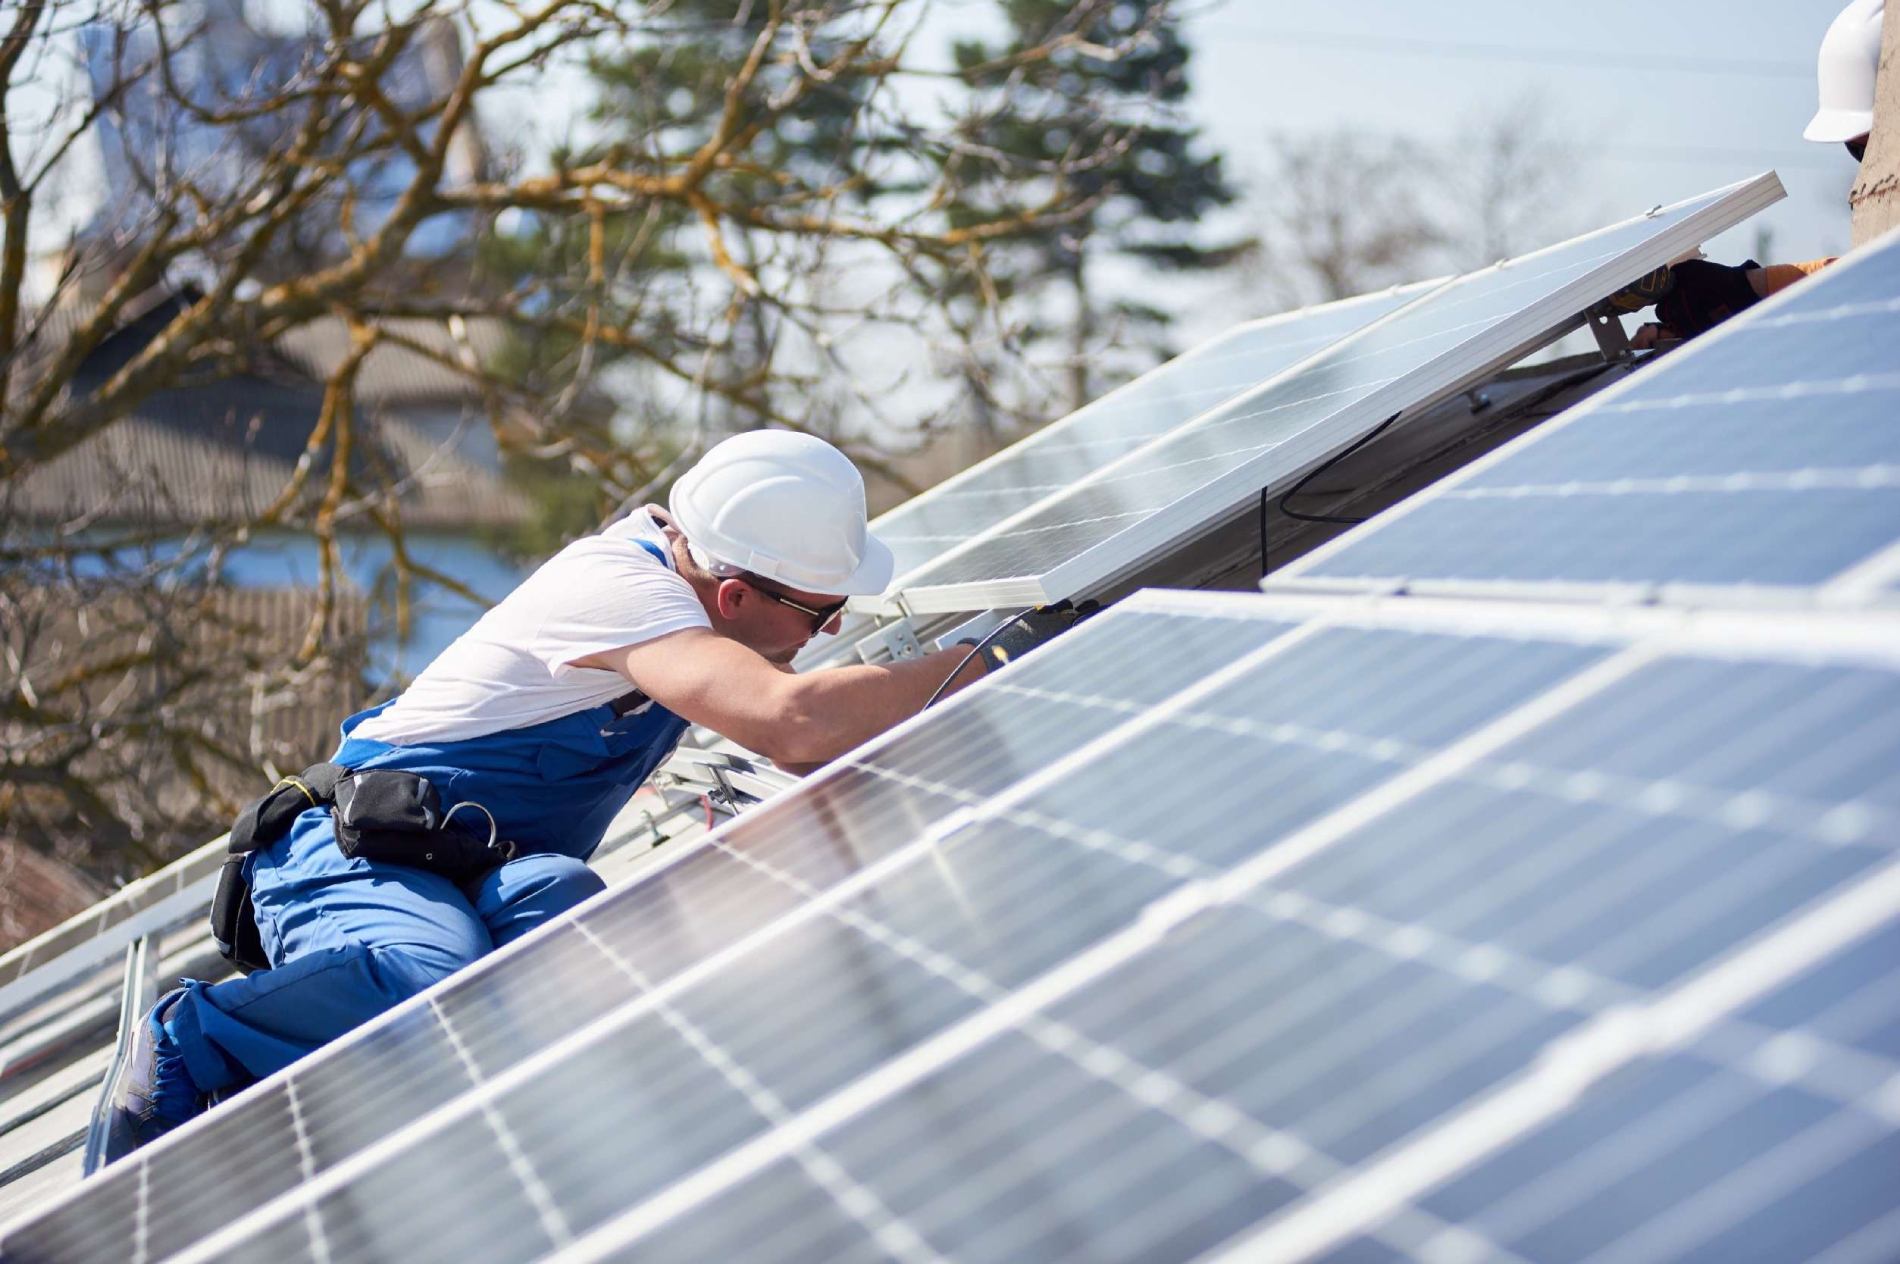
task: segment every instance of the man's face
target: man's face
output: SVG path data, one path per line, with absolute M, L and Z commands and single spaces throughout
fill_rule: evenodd
M 749 575 L 720 580 L 717 604 L 725 626 L 719 630 L 776 663 L 788 663 L 819 631 L 836 632 L 842 617 L 842 600 L 835 596 L 786 587 L 759 577 Z

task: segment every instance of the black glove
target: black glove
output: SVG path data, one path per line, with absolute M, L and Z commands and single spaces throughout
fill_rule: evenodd
M 1656 305 L 1656 315 L 1659 322 L 1683 338 L 1697 335 L 1755 304 L 1760 299 L 1747 277 L 1747 271 L 1759 269 L 1759 264 L 1752 259 L 1739 266 L 1720 265 L 1706 260 L 1690 260 L 1671 268 L 1674 283 L 1670 290 Z
M 996 670 L 1068 629 L 1095 612 L 1099 607 L 1095 601 L 1087 601 L 1077 605 L 1064 601 L 1050 605 L 1034 607 L 1020 614 L 990 634 L 981 644 L 981 654 L 987 669 Z
M 1591 310 L 1594 315 L 1617 315 L 1635 312 L 1654 304 L 1657 322 L 1667 336 L 1678 339 L 1696 336 L 1760 300 L 1746 274 L 1760 265 L 1752 259 L 1736 267 L 1703 260 L 1692 260 L 1666 268 L 1658 269 L 1598 303 Z

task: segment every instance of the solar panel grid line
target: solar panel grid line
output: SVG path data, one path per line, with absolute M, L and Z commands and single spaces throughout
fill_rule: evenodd
M 575 1261 L 597 1259 L 628 1245 L 671 1218 L 702 1203 L 847 1120 L 909 1086 L 952 1059 L 1018 1027 L 1019 1019 L 1158 939 L 1176 919 L 1168 908 L 1158 906 L 1137 925 L 1072 959 L 1030 985 L 1017 989 L 1007 1000 L 978 1011 L 805 1110 L 787 1124 L 698 1169 L 652 1199 L 600 1227 L 555 1259 Z M 1178 916 L 1184 918 L 1192 909 L 1181 907 Z
M 1681 217 L 1642 240 L 1586 262 L 1595 265 L 1614 259 L 1608 270 L 1593 266 L 1524 304 L 1509 321 L 1493 317 L 1481 333 L 1407 371 L 1265 450 L 1283 449 L 1280 471 L 1265 480 L 1289 479 L 1343 447 L 1382 417 L 1444 397 L 1488 370 L 1504 366 L 1541 344 L 1605 292 L 1685 253 L 1710 234 L 1782 196 L 1779 183 L 1771 173 L 1659 212 Z M 1055 600 L 1152 558 L 1232 508 L 1248 484 L 1258 491 L 1263 455 L 1229 472 L 1153 510 L 1138 532 L 1118 532 L 1084 546 L 1035 575 L 993 573 L 980 578 L 954 578 L 956 565 L 978 555 L 1030 519 L 1018 518 L 942 556 L 929 570 L 886 597 L 886 606 L 914 614 Z M 1323 361 L 1344 355 L 1393 323 L 1438 306 L 1485 278 L 1534 269 L 1538 261 L 1642 224 L 1651 214 L 1451 282 L 1392 313 L 1224 408 L 1238 407 Z M 1142 461 L 1170 441 L 1166 437 L 1096 472 L 1069 494 L 1023 512 L 1040 515 Z M 1575 263 L 1552 273 L 1578 271 Z
M 1900 464 L 1844 468 L 1812 467 L 1789 471 L 1742 471 L 1721 475 L 1679 475 L 1647 478 L 1629 477 L 1606 480 L 1574 480 L 1562 483 L 1527 483 L 1505 488 L 1471 488 L 1445 494 L 1445 500 L 1516 500 L 1582 494 L 1609 496 L 1694 491 L 1805 490 L 1900 487 Z
M 1680 1257 L 1680 1251 L 1712 1239 L 1720 1231 L 1741 1223 L 1753 1201 L 1776 1193 L 1800 1178 L 1821 1176 L 1838 1163 L 1864 1150 L 1869 1141 L 1882 1132 L 1851 1112 L 1843 1112 L 1763 1154 L 1693 1196 L 1668 1217 L 1643 1226 L 1615 1244 L 1615 1258 L 1625 1264 L 1665 1263 Z
M 1333 1249 L 1388 1210 L 1404 1206 L 1433 1186 L 1504 1147 L 1581 1096 L 1586 1088 L 1637 1058 L 1685 1048 L 1710 1027 L 1849 944 L 1900 919 L 1900 863 L 1892 863 L 1852 887 L 1799 914 L 1716 965 L 1651 1000 L 1607 1012 L 1551 1046 L 1537 1065 L 1422 1137 L 1361 1168 L 1319 1200 L 1269 1220 L 1234 1249 L 1233 1258 L 1310 1259 Z
M 918 1054 L 940 1046 L 945 1057 L 959 1055 L 1001 1031 L 1020 1028 L 1017 1013 L 1031 1013 L 1088 981 L 1090 969 L 1106 969 L 1145 950 L 1168 929 L 1232 897 L 1236 869 L 1216 881 L 1183 887 L 1155 904 L 1133 925 L 927 1042 L 898 1057 L 774 1133 L 770 1133 L 689 1176 L 667 1192 L 597 1231 L 601 1241 L 591 1247 L 584 1239 L 573 1258 L 597 1258 L 627 1246 L 673 1216 L 692 1208 L 783 1156 L 778 1144 L 802 1141 L 815 1126 L 819 1134 L 930 1073 L 932 1064 Z M 1604 661 L 1626 665 L 1613 674 L 1592 667 L 1579 674 L 1591 678 L 1582 691 L 1570 691 L 1568 682 L 1495 723 L 1498 743 L 1514 739 L 1522 723 L 1538 723 L 1635 668 L 1636 656 L 1626 655 Z M 1315 824 L 1352 816 L 1351 804 Z M 1538 704 L 1557 694 L 1555 710 Z M 1023 1011 L 1026 997 L 1034 1003 Z M 1047 1002 L 1039 999 L 1050 988 Z
M 820 1147 L 813 1145 L 796 1152 L 794 1158 L 816 1184 L 883 1249 L 903 1264 L 942 1264 L 942 1256 Z M 661 1000 L 654 1006 L 668 1026 L 681 1036 L 697 1055 L 709 1063 L 760 1115 L 777 1127 L 792 1114 L 786 1104 L 730 1053 L 675 1006 Z M 645 993 L 652 993 L 654 983 L 608 941 L 583 927 L 579 930 Z M 573 1240 L 572 1232 L 564 1232 L 556 1243 L 564 1245 Z M 808 898 L 821 893 L 807 889 Z
M 633 1002 L 615 1009 L 500 1074 L 479 1079 L 476 1087 L 307 1180 L 305 1184 L 243 1213 L 178 1256 L 179 1264 L 213 1259 L 236 1247 L 293 1205 L 307 1210 L 323 1195 L 340 1188 L 385 1160 L 462 1119 L 471 1107 L 481 1109 L 510 1089 L 529 1082 L 554 1067 L 575 1050 L 593 1045 L 749 952 L 761 950 L 808 923 L 826 915 L 829 906 L 853 896 L 895 869 L 905 867 L 937 844 L 934 837 L 924 835 L 738 942 L 732 944 L 658 985 Z M 428 1004 L 436 993 L 424 993 Z M 172 1141 L 169 1136 L 152 1146 Z
M 1265 606 L 1281 606 L 1281 604 L 1289 604 L 1282 601 L 1264 601 L 1264 599 L 1248 599 L 1252 605 L 1252 616 L 1259 621 Z M 1351 622 L 1351 620 L 1362 620 L 1365 613 L 1354 608 L 1340 617 L 1347 622 Z M 1060 696 L 1059 690 L 1024 690 L 1024 696 L 1035 696 L 1035 694 L 1047 694 L 1047 696 Z M 1319 741 L 1330 741 L 1335 734 L 1329 734 L 1324 730 L 1310 730 L 1319 737 Z M 1023 679 L 1034 679 L 1034 673 L 1025 668 L 1036 660 L 1027 660 L 1024 664 L 1024 669 L 1021 674 Z M 1281 730 L 1281 736 L 1290 737 L 1303 736 L 1297 726 L 1292 730 Z M 1081 633 L 1077 633 L 1077 637 L 1082 637 L 1090 630 L 1085 627 Z M 1098 628 L 1105 627 L 1104 623 L 1095 623 L 1090 626 Z M 1178 598 L 1173 601 L 1180 601 L 1181 604 L 1196 604 L 1186 601 L 1181 601 Z M 1666 796 L 1666 798 L 1680 798 L 1680 796 Z M 1118 709 L 1124 713 L 1126 709 Z M 958 787 L 950 787 L 950 789 L 958 789 Z M 1208 605 L 1217 603 L 1203 603 Z M 1241 736 L 1241 734 L 1235 734 L 1235 736 Z M 1492 617 L 1495 618 L 1495 613 Z M 1108 619 L 1108 616 L 1103 617 Z M 1370 623 L 1370 620 L 1365 621 Z M 1215 727 L 1220 729 L 1220 726 Z M 1634 787 L 1629 788 L 1634 790 Z
M 1593 415 L 1619 406 L 1630 394 L 1641 394 L 1649 388 L 1648 374 L 1631 374 L 1529 432 L 1506 443 L 1435 482 L 1432 487 L 1380 515 L 1388 525 L 1416 512 L 1419 506 L 1439 496 L 1452 494 L 1507 462 L 1523 450 L 1546 441 L 1548 436 L 1588 421 Z M 1762 300 L 1740 318 L 1717 326 L 1648 367 L 1652 369 L 1675 366 L 1717 354 L 1727 341 L 1746 334 L 1751 326 L 1771 328 L 1789 323 L 1789 318 L 1779 313 L 1806 298 L 1806 288 L 1794 285 Z M 1269 577 L 1272 584 L 1291 579 L 1332 553 L 1344 549 L 1354 532 L 1350 532 L 1287 566 L 1285 574 Z M 1876 242 L 1839 260 L 1828 269 L 1835 276 L 1862 266 L 1884 242 Z M 1806 322 L 1819 321 L 1840 310 L 1865 312 L 1868 304 L 1849 308 L 1833 308 L 1801 318 Z M 1873 311 L 1900 311 L 1900 303 L 1871 305 Z M 1900 240 L 1900 234 L 1889 234 L 1887 240 Z
M 383 1026 L 401 1020 L 390 1015 L 383 1015 L 372 1024 L 362 1028 L 332 1045 L 328 1053 L 333 1055 L 336 1050 L 342 1049 L 359 1038 L 367 1041 L 374 1036 Z M 136 1166 L 138 1170 L 138 1179 L 142 1182 L 149 1168 L 148 1164 L 151 1154 L 143 1152 L 129 1166 Z M 353 1108 L 363 1106 L 365 1102 L 357 1100 L 358 1096 L 368 1091 L 372 1087 L 364 1083 L 353 1086 L 351 1104 Z M 267 1141 L 252 1139 L 249 1132 L 240 1134 L 240 1139 L 255 1147 L 263 1147 L 265 1155 L 273 1153 Z M 296 1071 L 284 1072 L 284 1081 L 286 1085 L 293 1082 Z M 64 1202 L 78 1196 L 76 1192 L 69 1192 L 66 1198 L 53 1205 L 54 1210 Z M 161 1142 L 166 1146 L 177 1144 L 178 1138 L 168 1137 Z M 107 1174 L 122 1179 L 131 1173 L 123 1171 Z M 794 916 L 791 924 L 796 925 L 802 918 Z M 367 1104 L 372 1109 L 376 1104 L 372 1097 Z M 174 1206 L 168 1205 L 166 1210 L 170 1212 L 178 1210 Z M 156 1147 L 161 1143 L 155 1143 L 151 1153 L 157 1153 Z M 693 978 L 689 977 L 683 983 L 690 984 Z M 310 1066 L 304 1066 L 301 1070 L 308 1071 Z M 590 1025 L 588 1030 L 592 1030 L 594 1026 Z M 466 977 L 458 976 L 463 977 L 463 981 L 467 982 Z M 252 1097 L 252 1101 L 258 1100 Z M 300 1156 L 301 1159 L 308 1156 Z
M 1336 844 L 1366 822 L 1383 816 L 1450 776 L 1455 775 L 1495 753 L 1498 749 L 1657 660 L 1659 653 L 1636 644 L 1590 665 L 1546 692 L 1416 764 L 1313 823 L 1279 840 L 1276 845 L 1224 874 L 1208 897 L 1213 902 L 1244 898 L 1246 893 Z
M 1367 628 L 1406 628 L 1466 635 L 1519 635 L 1596 644 L 1640 641 L 1664 652 L 1728 657 L 1771 656 L 1800 662 L 1834 660 L 1885 668 L 1900 665 L 1900 621 L 1891 610 L 1770 608 L 1764 609 L 1689 608 L 1638 604 L 1571 605 L 1557 600 L 1482 602 L 1440 595 L 1402 596 L 1358 590 L 1320 592 L 1301 586 L 1265 590 L 1263 610 L 1292 624 L 1344 609 L 1351 613 L 1334 617 Z M 1126 600 L 1141 602 L 1141 608 L 1162 609 L 1194 602 L 1216 607 L 1225 599 L 1251 600 L 1247 595 L 1199 592 L 1147 590 Z
M 1622 1179 L 1630 1168 L 1661 1158 L 1684 1136 L 1712 1130 L 1751 1100 L 1748 1090 L 1735 1080 L 1711 1080 L 1617 1136 L 1614 1148 L 1604 1141 L 1549 1173 L 1500 1204 L 1492 1219 L 1504 1233 L 1530 1232 L 1573 1210 L 1577 1203 Z M 1728 1201 L 1734 1197 L 1719 1181 L 1681 1204 L 1667 1217 L 1651 1221 L 1645 1229 L 1670 1228 L 1691 1247 L 1714 1235 L 1706 1223 L 1684 1214 L 1697 1201 L 1712 1193 L 1728 1204 L 1723 1221 L 1733 1221 L 1737 1207 L 1755 1206 Z M 1771 1148 L 1758 1159 L 1779 1169 L 1786 1185 L 1783 1151 Z M 1613 1258 L 1628 1260 L 1631 1254 L 1627 1240 L 1617 1242 Z
M 1202 678 L 1200 683 L 1182 690 L 1163 703 L 1129 714 L 1129 721 L 1110 730 L 1012 784 L 1008 789 L 971 804 L 969 812 L 954 826 L 957 831 L 1007 814 L 1018 802 L 1068 778 L 1109 753 L 1137 741 L 1206 698 L 1214 696 L 1261 665 L 1295 649 L 1325 630 L 1326 624 L 1318 620 L 1280 633 L 1267 643 Z M 1050 698 L 1048 691 L 1023 688 L 1013 683 L 1010 667 L 1004 669 L 990 687 L 994 692 L 1039 698 Z M 899 775 L 879 767 L 874 758 L 848 758 L 857 766 L 877 776 Z M 954 831 L 946 830 L 940 839 Z M 1108 618 L 1112 611 L 1097 618 Z
M 1474 461 L 1358 528 L 1320 546 L 1266 579 L 1262 587 L 1337 592 L 1403 585 L 1406 591 L 1429 594 L 1473 594 L 1535 600 L 1545 596 L 1771 604 L 1793 600 L 1832 604 L 1860 600 L 1879 603 L 1893 596 L 1891 580 L 1900 573 L 1900 541 L 1818 585 L 1786 593 L 1766 586 L 1592 579 L 1566 584 L 1561 572 L 1530 580 L 1424 575 L 1325 574 L 1326 568 L 1342 565 L 1369 542 L 1407 531 L 1410 521 L 1448 502 L 1509 496 L 1513 484 L 1496 482 L 1503 469 L 1567 441 L 1568 433 L 1610 417 L 1656 411 L 1730 408 L 1752 403 L 1812 403 L 1900 393 L 1900 375 L 1868 368 L 1837 377 L 1791 379 L 1771 384 L 1657 394 L 1663 387 L 1713 364 L 1751 362 L 1737 346 L 1788 330 L 1900 314 L 1900 299 L 1828 302 L 1829 297 L 1893 269 L 1900 233 L 1891 233 L 1849 254 L 1820 274 L 1778 293 L 1538 427 Z M 1877 460 L 1855 468 L 1867 472 L 1868 489 L 1892 488 L 1891 463 Z M 1767 490 L 1762 471 L 1724 471 L 1741 477 L 1724 491 Z M 1891 338 L 1884 329 L 1863 331 L 1870 352 Z
M 312 1143 L 297 1084 L 293 1080 L 285 1085 L 285 1095 L 292 1126 L 292 1137 L 298 1153 L 301 1180 L 307 1182 L 315 1177 L 315 1168 L 310 1156 Z M 330 1264 L 331 1253 L 323 1225 L 312 1208 L 305 1212 L 302 1222 L 314 1257 L 319 1264 Z
M 571 1240 L 572 1232 L 549 1190 L 492 1102 L 484 1101 L 481 1106 L 482 1118 L 497 1141 L 510 1171 L 527 1195 L 542 1230 L 553 1243 Z M 479 1085 L 484 1078 L 482 1069 L 471 1053 L 452 1022 L 448 1021 L 437 1000 L 431 998 L 426 1004 L 447 1039 L 456 1059 L 472 1082 Z
M 1249 899 L 1277 918 L 1302 924 L 1329 937 L 1359 942 L 1405 959 L 1430 961 L 1446 974 L 1506 986 L 1543 1005 L 1603 1012 L 1629 1004 L 1642 994 L 1637 988 L 1577 966 L 1554 967 L 1492 944 L 1464 940 L 1417 925 L 1396 923 L 1358 908 L 1331 904 L 1304 894 L 1277 891 Z M 1221 871 L 1185 856 L 1097 829 L 1079 830 L 1065 822 L 1020 812 L 1007 815 L 1090 846 L 1108 849 L 1131 863 L 1154 866 L 1176 876 L 1213 880 Z M 1818 1092 L 1849 1102 L 1900 1081 L 1900 1065 L 1807 1036 L 1806 1061 L 1825 1056 L 1829 1066 L 1854 1072 L 1838 1083 L 1822 1079 L 1810 1084 Z M 1770 1031 L 1733 1024 L 1740 1032 L 1743 1051 L 1735 1060 L 1745 1070 L 1742 1059 L 1784 1038 Z M 1467 874 L 1466 893 L 1474 900 L 1497 897 L 1496 889 L 1480 892 L 1480 886 L 1495 887 L 1498 877 L 1492 874 Z M 1631 787 L 1625 803 L 1639 810 L 1665 816 L 1670 811 L 1651 795 Z M 1594 911 L 1601 912 L 1619 906 L 1634 875 L 1624 873 L 1624 889 L 1603 892 Z M 1720 887 L 1732 874 L 1705 888 L 1705 904 L 1721 908 Z M 1298 1010 L 1298 992 L 1277 994 L 1276 1010 Z M 1800 1079 L 1801 1071 L 1774 1070 L 1776 1080 Z M 1440 908 L 1440 914 L 1455 922 L 1454 909 Z M 1572 912 L 1582 893 L 1572 886 Z M 1541 873 L 1525 884 L 1532 886 L 1550 875 Z M 1403 1069 L 1417 1075 L 1418 1065 L 1409 1061 Z M 1392 1019 L 1390 1010 L 1377 1015 L 1384 1022 Z

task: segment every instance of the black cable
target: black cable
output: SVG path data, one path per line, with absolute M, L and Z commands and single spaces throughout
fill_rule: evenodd
M 1365 517 L 1305 513 L 1291 509 L 1287 502 L 1305 488 L 1307 484 L 1366 445 L 1394 424 L 1403 413 L 1396 413 L 1345 449 L 1316 467 L 1279 498 L 1278 507 L 1281 513 L 1296 520 L 1324 524 L 1357 525 L 1367 521 Z M 1605 360 L 1570 375 L 1509 406 L 1511 412 L 1520 414 L 1536 408 L 1550 399 L 1600 375 L 1622 362 Z M 1262 572 L 1265 576 L 1266 510 L 1266 492 L 1263 488 L 1261 514 Z M 1348 498 L 1353 494 L 1349 491 L 1336 494 L 1341 498 Z
M 920 710 L 928 709 L 938 701 L 950 685 L 987 646 L 1015 623 L 1017 616 L 1011 616 L 975 643 L 969 653 L 935 690 Z
M 1260 491 L 1259 521 L 1260 577 L 1264 579 L 1269 572 L 1268 535 L 1268 489 L 1264 487 Z
M 1284 515 L 1299 521 L 1348 525 L 1363 523 L 1364 518 L 1319 514 L 1308 514 L 1288 508 L 1288 501 L 1303 490 L 1310 482 L 1362 448 L 1388 429 L 1403 415 L 1402 411 L 1392 415 L 1347 447 L 1308 472 L 1279 498 L 1277 509 Z

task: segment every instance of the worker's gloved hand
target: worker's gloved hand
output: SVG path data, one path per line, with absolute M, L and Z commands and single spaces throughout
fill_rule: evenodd
M 1018 615 L 987 639 L 982 649 L 982 657 L 988 670 L 996 670 L 1072 627 L 1098 610 L 1098 604 L 1090 600 L 1077 605 L 1063 601 L 1051 605 L 1035 607 Z
M 1590 310 L 1592 316 L 1606 316 L 1632 314 L 1655 305 L 1667 296 L 1676 284 L 1673 271 L 1668 265 L 1656 269 L 1636 281 L 1595 304 Z
M 1631 340 L 1637 350 L 1649 349 L 1665 339 L 1679 340 L 1699 334 L 1760 300 L 1748 275 L 1760 266 L 1752 259 L 1739 266 L 1722 265 L 1705 260 L 1692 260 L 1666 268 L 1658 269 L 1598 303 L 1591 310 L 1593 315 L 1622 315 L 1654 305 L 1657 321 L 1644 325 Z
M 1668 330 L 1680 337 L 1690 337 L 1700 334 L 1759 301 L 1759 297 L 1748 277 L 1748 271 L 1759 270 L 1759 264 L 1752 259 L 1739 266 L 1724 265 L 1705 260 L 1691 260 L 1671 267 L 1673 284 L 1656 305 L 1656 318 Z

